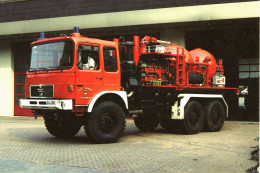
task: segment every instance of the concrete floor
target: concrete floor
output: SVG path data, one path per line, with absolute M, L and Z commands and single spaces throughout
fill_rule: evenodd
M 219 173 L 244 172 L 249 168 L 257 164 L 250 160 L 250 153 L 257 144 L 254 139 L 259 136 L 259 124 L 247 122 L 226 122 L 222 131 L 213 133 L 207 132 L 202 132 L 196 135 L 185 135 L 177 133 L 169 133 L 159 126 L 155 133 L 141 133 L 135 126 L 132 120 L 127 120 L 127 125 L 124 136 L 116 143 L 110 144 L 92 144 L 85 134 L 83 128 L 73 139 L 58 139 L 50 135 L 45 128 L 42 117 L 35 120 L 31 117 L 0 117 L 0 171 L 4 172 L 92 172 L 96 173 L 111 172 L 170 172 L 181 173 L 185 172 L 200 173 L 216 172 Z

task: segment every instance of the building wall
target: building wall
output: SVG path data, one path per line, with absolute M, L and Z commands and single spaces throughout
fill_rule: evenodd
M 177 30 L 171 29 L 163 29 L 161 33 L 160 34 L 160 40 L 171 41 L 169 42 L 174 43 L 180 46 L 185 47 L 185 33 L 186 32 Z
M 253 1 L 251 0 L 198 0 L 194 1 L 188 0 L 159 0 L 161 1 L 155 0 L 99 0 L 87 0 L 89 1 L 81 0 L 44 0 L 29 0 L 12 3 L 8 3 L 0 4 L 0 22 L 5 22 L 25 20 L 37 19 L 58 17 L 71 16 L 90 14 L 106 13 L 111 12 L 117 12 L 138 10 L 163 8 L 188 6 L 203 5 L 213 4 L 230 3 L 242 2 Z
M 11 52 L 11 43 L 5 42 L 0 42 L 0 89 L 1 93 L 0 102 L 0 115 L 3 116 L 13 116 L 14 114 L 14 77 L 13 64 L 13 60 Z
M 78 26 L 82 29 L 88 29 L 105 28 L 129 26 L 147 25 L 158 24 L 177 23 L 192 22 L 205 21 L 222 20 L 231 19 L 252 18 L 260 16 L 259 11 L 260 5 L 259 1 L 252 1 L 250 2 L 244 2 L 220 4 L 199 5 L 193 6 L 175 7 L 151 9 L 138 10 L 128 11 L 112 12 L 93 14 L 87 14 L 87 12 L 83 15 L 68 16 L 38 19 L 16 21 L 4 22 L 0 20 L 0 40 L 3 35 L 21 34 L 39 32 L 58 31 L 69 30 L 74 26 Z M 11 7 L 8 11 L 14 11 Z M 7 9 L 2 9 L 4 10 L 8 13 Z M 38 11 L 35 11 L 35 14 L 38 14 Z M 110 4 L 110 8 L 112 7 Z M 57 10 L 61 12 L 63 11 Z

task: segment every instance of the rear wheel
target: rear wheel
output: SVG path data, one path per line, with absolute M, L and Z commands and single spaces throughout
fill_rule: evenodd
M 100 143 L 112 143 L 117 141 L 122 135 L 124 131 L 126 122 L 125 121 L 124 111 L 122 109 L 119 105 L 113 102 L 107 101 L 102 101 L 104 102 L 100 102 L 97 106 L 95 106 L 93 111 L 89 116 L 86 123 L 85 127 L 85 131 L 87 135 L 93 142 Z
M 202 105 L 197 101 L 193 100 L 194 101 L 191 101 L 186 105 L 184 113 L 184 117 L 183 124 L 184 122 L 183 128 L 184 126 L 184 132 L 188 134 L 194 134 L 198 133 L 202 129 L 204 120 L 204 113 Z
M 137 128 L 141 131 L 154 131 L 157 127 L 159 123 L 159 118 L 157 114 L 157 111 L 153 110 L 144 110 L 143 114 L 141 116 L 137 117 L 134 118 L 134 122 Z
M 222 103 L 218 101 L 213 101 L 206 104 L 205 105 L 205 115 L 204 126 L 205 130 L 209 131 L 214 132 L 220 131 L 223 126 L 225 117 L 225 111 L 224 107 Z
M 46 129 L 47 129 L 49 133 L 56 137 L 64 138 L 68 138 L 72 137 L 78 133 L 81 127 L 81 125 L 78 120 L 77 117 L 73 117 L 75 116 L 69 113 L 63 113 L 59 112 L 61 113 L 48 113 L 43 116 L 44 117 Z

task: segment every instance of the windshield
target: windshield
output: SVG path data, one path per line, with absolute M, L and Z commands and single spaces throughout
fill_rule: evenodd
M 32 49 L 31 57 L 30 70 L 28 71 L 49 70 L 61 69 L 60 70 L 66 69 L 70 69 L 73 65 L 74 50 L 74 46 L 73 42 L 69 41 L 60 41 L 58 42 L 54 42 L 43 44 L 33 46 Z

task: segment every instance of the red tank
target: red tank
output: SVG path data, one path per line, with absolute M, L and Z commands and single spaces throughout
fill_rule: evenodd
M 196 49 L 189 51 L 190 56 L 194 64 L 201 65 L 209 66 L 208 67 L 208 74 L 210 81 L 216 73 L 217 65 L 216 61 L 213 55 L 207 51 L 200 48 L 196 48 Z

